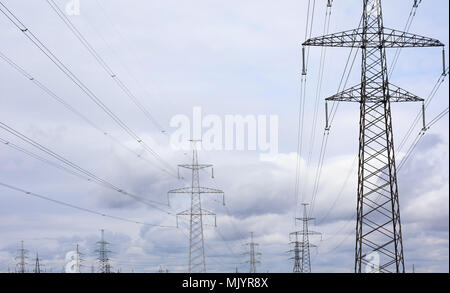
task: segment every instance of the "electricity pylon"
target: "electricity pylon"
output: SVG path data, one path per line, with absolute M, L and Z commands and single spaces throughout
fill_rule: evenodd
M 81 254 L 82 255 L 79 249 L 79 245 L 77 243 L 76 247 L 75 262 L 75 272 L 77 273 L 81 273 L 81 268 L 82 264 L 81 263 L 85 260 L 81 258 Z
M 308 217 L 307 212 L 307 208 L 308 204 L 303 204 L 303 217 L 294 219 L 297 220 L 302 221 L 302 230 L 290 233 L 291 243 L 295 247 L 290 251 L 294 253 L 294 262 L 293 273 L 311 273 L 310 248 L 313 247 L 318 247 L 315 245 L 310 243 L 309 238 L 310 235 L 321 235 L 321 233 L 309 230 L 308 222 L 315 219 Z M 303 239 L 299 241 L 299 235 Z M 295 236 L 294 240 L 291 239 Z
M 256 265 L 261 263 L 260 262 L 257 257 L 261 255 L 261 253 L 257 252 L 257 248 L 259 245 L 259 244 L 254 242 L 253 233 L 254 232 L 250 232 L 250 242 L 245 244 L 249 246 L 249 251 L 244 254 L 250 255 L 249 256 L 249 260 L 245 262 L 249 263 L 250 267 L 249 273 L 256 273 Z
M 400 215 L 391 112 L 391 102 L 424 102 L 420 98 L 399 87 L 389 83 L 386 58 L 386 48 L 422 47 L 439 47 L 444 45 L 438 40 L 384 27 L 382 13 L 381 0 L 363 0 L 363 6 L 362 27 L 342 32 L 309 39 L 302 46 L 312 46 L 347 47 L 360 48 L 362 52 L 362 61 L 361 84 L 352 87 L 326 99 L 327 101 L 342 102 L 356 102 L 360 104 L 359 163 L 357 199 L 357 215 L 355 261 L 355 272 L 359 273 L 363 272 L 363 265 L 373 265 L 370 259 L 379 258 L 378 271 L 405 273 Z M 327 112 L 327 124 L 325 128 L 329 129 Z
M 224 206 L 224 192 L 220 190 L 200 186 L 200 182 L 199 170 L 213 167 L 213 165 L 207 164 L 199 164 L 196 146 L 196 142 L 202 142 L 199 140 L 191 140 L 193 149 L 192 154 L 192 164 L 184 164 L 178 165 L 178 168 L 191 169 L 192 175 L 191 186 L 168 191 L 168 195 L 173 194 L 190 194 L 190 209 L 177 214 L 177 227 L 178 225 L 178 216 L 189 216 L 190 221 L 189 230 L 190 228 L 189 239 L 189 273 L 205 273 L 206 271 L 204 243 L 203 226 L 203 216 L 215 216 L 214 213 L 201 208 L 201 194 L 218 194 L 222 195 L 222 201 Z
M 16 265 L 18 274 L 19 273 L 25 273 L 26 271 L 26 267 L 27 263 L 26 261 L 28 257 L 27 256 L 28 251 L 25 249 L 24 248 L 24 241 L 21 241 L 21 247 L 18 252 L 18 256 L 14 259 L 17 261 Z
M 99 248 L 95 251 L 99 253 L 99 257 L 97 258 L 99 265 L 99 269 L 97 270 L 101 273 L 110 273 L 111 271 L 111 267 L 109 261 L 108 255 L 111 251 L 108 250 L 107 247 L 110 243 L 106 241 L 105 240 L 104 235 L 104 231 L 105 230 L 101 229 L 101 240 L 97 242 Z
M 41 265 L 40 260 L 41 260 L 38 255 L 38 253 L 36 253 L 35 265 L 34 272 L 35 273 L 41 273 Z

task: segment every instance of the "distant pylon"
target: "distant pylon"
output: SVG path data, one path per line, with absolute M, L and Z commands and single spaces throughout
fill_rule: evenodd
M 222 195 L 222 202 L 224 206 L 224 192 L 221 190 L 204 187 L 200 187 L 199 177 L 199 170 L 213 167 L 213 165 L 207 164 L 199 164 L 196 146 L 196 142 L 202 142 L 199 140 L 191 140 L 193 150 L 192 153 L 192 164 L 184 164 L 178 165 L 178 167 L 192 170 L 192 177 L 191 186 L 172 190 L 169 191 L 168 194 L 190 194 L 190 209 L 177 214 L 177 227 L 178 225 L 178 216 L 189 216 L 190 220 L 189 247 L 189 273 L 202 273 L 206 272 L 204 243 L 203 226 L 203 216 L 215 216 L 215 213 L 202 209 L 201 204 L 201 194 L 218 194 Z
M 36 253 L 36 260 L 34 266 L 34 270 L 33 272 L 37 274 L 40 274 L 41 272 L 41 265 L 39 261 L 39 255 L 40 254 Z
M 307 208 L 308 204 L 303 204 L 303 217 L 294 219 L 297 220 L 302 221 L 302 230 L 290 233 L 291 243 L 295 247 L 290 251 L 294 253 L 294 264 L 293 273 L 311 273 L 310 247 L 317 247 L 309 242 L 309 235 L 321 235 L 321 233 L 309 230 L 308 222 L 314 219 L 307 216 Z M 299 235 L 303 239 L 299 241 Z M 295 236 L 294 240 L 291 239 Z
M 359 103 L 360 111 L 358 188 L 357 193 L 356 241 L 355 250 L 355 272 L 360 273 L 374 267 L 376 272 L 386 272 L 405 273 L 400 214 L 391 109 L 391 102 L 423 102 L 424 100 L 389 82 L 386 48 L 425 47 L 440 47 L 444 46 L 440 41 L 430 38 L 396 30 L 385 27 L 383 23 L 381 0 L 362 0 L 363 12 L 361 26 L 355 29 L 313 38 L 306 41 L 302 46 L 341 47 L 359 48 L 362 54 L 361 71 L 361 83 L 325 99 L 334 103 L 341 102 L 354 102 Z M 329 129 L 327 112 L 326 129 Z M 415 0 L 414 7 L 419 4 Z
M 111 251 L 108 250 L 107 247 L 110 243 L 105 241 L 104 235 L 104 231 L 105 230 L 101 229 L 101 240 L 97 242 L 99 248 L 95 251 L 99 253 L 98 261 L 99 263 L 99 267 L 98 271 L 101 273 L 110 273 L 111 271 L 111 267 L 109 261 L 108 255 Z
M 28 258 L 27 255 L 28 251 L 24 249 L 24 241 L 21 241 L 21 247 L 18 252 L 18 256 L 14 259 L 17 261 L 16 265 L 18 274 L 19 273 L 25 273 L 26 271 L 26 266 L 27 264 L 26 259 Z
M 259 245 L 259 244 L 254 242 L 254 233 L 252 232 L 250 232 L 250 242 L 245 244 L 249 246 L 249 251 L 244 254 L 250 255 L 249 256 L 249 260 L 246 262 L 249 263 L 250 268 L 249 269 L 249 273 L 256 273 L 256 265 L 259 264 L 260 264 L 260 262 L 258 258 L 261 254 L 262 253 L 257 252 L 257 248 Z
M 294 261 L 293 273 L 300 273 L 302 272 L 301 265 L 301 241 L 299 241 L 298 237 L 299 233 L 298 232 L 294 232 L 290 234 L 291 245 L 292 243 L 294 246 L 292 250 L 289 251 L 294 253 L 294 255 L 291 259 L 295 260 Z M 294 240 L 292 240 L 292 236 L 295 236 Z
M 81 253 L 79 249 L 79 245 L 77 243 L 76 248 L 75 261 L 75 265 L 76 273 L 81 273 L 81 268 L 83 260 L 81 257 L 82 254 Z

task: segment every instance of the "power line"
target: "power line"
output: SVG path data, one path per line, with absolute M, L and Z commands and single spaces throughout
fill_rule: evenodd
M 408 33 L 410 29 L 415 16 L 419 5 L 422 1 L 423 0 L 415 0 L 412 7 L 408 17 L 407 21 L 403 30 L 407 33 Z M 391 63 L 389 74 L 389 78 L 391 78 L 399 58 L 402 48 L 397 48 L 393 59 Z
M 398 165 L 398 170 L 401 170 L 403 167 L 413 154 L 415 149 L 418 145 L 423 137 L 429 129 L 448 114 L 449 114 L 449 107 L 448 107 L 441 112 L 428 123 L 425 128 L 421 130 L 416 138 L 413 142 L 408 150 L 405 155 L 400 162 L 399 167 Z
M 15 130 L 2 122 L 0 122 L 0 127 L 9 133 L 26 142 L 34 147 L 56 159 L 66 165 L 74 169 L 88 178 L 84 177 L 84 179 L 94 182 L 102 186 L 113 190 L 117 192 L 128 196 L 132 198 L 153 208 L 157 209 L 166 213 L 172 214 L 154 205 L 157 204 L 163 204 L 161 203 L 143 198 L 126 191 L 103 179 L 97 176 L 83 168 L 51 150 L 21 133 Z M 15 148 L 19 151 L 21 149 Z M 36 158 L 36 156 L 32 156 Z
M 142 225 L 147 226 L 152 226 L 166 228 L 176 228 L 176 226 L 168 226 L 153 224 L 148 223 L 129 219 L 117 216 L 110 215 L 87 208 L 82 207 L 58 200 L 36 193 L 14 186 L 4 183 L 0 182 L 0 185 L 6 188 L 34 197 L 54 203 L 60 205 L 92 214 L 125 222 Z
M 424 106 L 425 106 L 423 110 L 429 109 L 428 108 L 430 104 L 433 100 L 436 95 L 437 91 L 438 91 L 448 75 L 449 71 L 449 67 L 447 67 L 445 71 L 441 74 L 436 82 L 427 98 Z M 398 148 L 398 151 L 401 151 L 406 143 L 409 139 L 413 132 L 415 127 L 416 127 L 422 117 L 422 111 L 419 111 L 410 126 L 405 135 L 401 141 Z
M 100 98 L 88 87 L 57 57 L 13 14 L 0 0 L 0 10 L 13 24 L 45 55 L 56 65 L 59 70 L 63 73 L 99 107 L 103 111 L 121 128 L 131 137 L 137 142 L 148 152 L 156 158 L 158 162 L 168 169 L 173 171 L 173 169 L 168 162 L 167 162 L 137 135 L 134 131 L 106 106 Z
M 161 125 L 157 122 L 153 116 L 148 110 L 131 91 L 127 86 L 118 76 L 111 68 L 106 62 L 99 54 L 91 44 L 75 26 L 66 15 L 58 6 L 53 0 L 47 0 L 47 2 L 69 29 L 89 52 L 94 58 L 97 62 L 114 81 L 120 88 L 130 99 L 136 106 L 161 132 L 165 132 Z
M 113 142 L 117 144 L 140 159 L 144 161 L 153 168 L 156 168 L 166 173 L 166 170 L 162 169 L 157 166 L 152 162 L 126 145 L 114 136 L 108 132 L 102 129 L 91 120 L 84 115 L 55 93 L 16 63 L 1 52 L 0 53 L 0 58 L 26 78 L 32 82 L 49 96 L 55 100 L 60 103 L 66 108 L 99 132 L 103 135 L 107 137 Z

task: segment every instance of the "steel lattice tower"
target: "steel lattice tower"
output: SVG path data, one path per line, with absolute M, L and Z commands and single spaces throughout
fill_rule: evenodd
M 200 179 L 199 172 L 200 170 L 213 167 L 213 165 L 207 164 L 199 164 L 196 146 L 196 142 L 202 142 L 199 140 L 191 140 L 193 148 L 192 155 L 192 164 L 184 164 L 178 165 L 179 168 L 183 168 L 191 170 L 192 174 L 191 186 L 172 190 L 169 191 L 168 194 L 190 194 L 190 209 L 177 214 L 177 227 L 178 225 L 178 216 L 189 216 L 189 273 L 206 273 L 203 225 L 203 216 L 215 216 L 214 213 L 201 208 L 201 194 L 218 194 L 222 195 L 223 203 L 224 205 L 224 192 L 220 190 L 200 186 Z
M 250 266 L 249 272 L 252 273 L 256 273 L 256 265 L 260 263 L 259 259 L 258 261 L 258 256 L 260 256 L 262 254 L 256 251 L 259 244 L 254 242 L 254 234 L 252 231 L 250 234 L 250 242 L 245 244 L 246 245 L 248 245 L 249 249 L 250 250 L 246 253 L 245 254 L 249 255 L 249 259 L 247 262 Z
M 75 263 L 76 269 L 76 273 L 81 273 L 81 268 L 82 264 L 80 264 L 84 261 L 81 257 L 82 254 L 81 253 L 79 249 L 79 245 L 77 243 L 76 248 L 76 256 Z
M 301 249 L 302 251 L 301 245 L 301 241 L 299 241 L 299 237 L 298 239 L 299 233 L 297 232 L 291 232 L 290 235 L 291 244 L 295 245 L 294 246 L 294 248 L 288 252 L 294 252 L 294 257 L 290 258 L 294 260 L 294 264 L 293 271 L 295 273 L 300 273 L 302 272 L 301 265 Z M 292 237 L 295 236 L 294 240 L 292 240 Z
M 24 241 L 21 241 L 21 247 L 18 252 L 18 256 L 15 258 L 17 262 L 16 267 L 17 265 L 17 272 L 20 273 L 25 273 L 26 271 L 26 266 L 27 264 L 26 259 L 28 258 L 27 255 L 28 251 L 25 249 L 24 248 Z
M 424 100 L 388 82 L 388 74 L 386 62 L 386 48 L 422 47 L 438 47 L 443 45 L 440 41 L 425 37 L 384 27 L 382 13 L 381 0 L 363 0 L 363 7 L 362 26 L 356 29 L 309 39 L 302 45 L 307 46 L 349 47 L 360 48 L 362 52 L 361 84 L 357 85 L 326 99 L 327 101 L 360 103 L 359 161 L 357 201 L 357 215 L 355 261 L 355 272 L 362 273 L 364 265 L 373 265 L 368 259 L 377 254 L 380 260 L 376 270 L 380 272 L 394 272 L 401 273 L 405 272 L 397 181 L 391 113 L 391 102 L 412 102 Z
M 41 267 L 40 260 L 41 260 L 38 255 L 38 253 L 36 253 L 35 265 L 34 272 L 35 273 L 41 273 Z
M 101 240 L 97 242 L 99 248 L 95 251 L 99 253 L 99 257 L 97 259 L 99 263 L 99 267 L 98 271 L 101 273 L 110 273 L 111 271 L 111 267 L 109 263 L 108 253 L 112 252 L 108 250 L 107 247 L 110 243 L 106 241 L 105 240 L 104 235 L 104 231 L 105 230 L 101 229 Z
M 294 245 L 294 249 L 290 251 L 294 253 L 294 264 L 293 273 L 311 273 L 310 248 L 312 247 L 316 247 L 316 245 L 310 243 L 309 238 L 310 235 L 321 235 L 321 233 L 309 230 L 308 222 L 315 219 L 308 217 L 307 212 L 307 208 L 308 204 L 303 204 L 303 218 L 296 218 L 296 220 L 302 221 L 302 230 L 290 233 L 291 240 L 294 235 L 295 239 L 290 243 Z M 299 237 L 301 237 L 303 241 L 299 241 Z

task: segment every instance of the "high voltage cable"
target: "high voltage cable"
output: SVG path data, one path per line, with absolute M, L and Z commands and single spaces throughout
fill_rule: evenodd
M 157 122 L 153 116 L 139 100 L 131 91 L 127 86 L 118 76 L 111 68 L 106 62 L 99 54 L 91 44 L 75 26 L 66 15 L 58 6 L 53 0 L 47 0 L 47 2 L 60 18 L 95 59 L 97 62 L 114 81 L 120 88 L 130 99 L 137 107 L 158 129 L 160 131 L 164 133 L 165 132 L 161 125 Z
M 129 135 L 147 151 L 155 157 L 158 162 L 170 169 L 176 174 L 173 168 L 169 163 L 165 161 L 149 146 L 126 124 L 105 105 L 101 99 L 100 99 L 63 63 L 28 29 L 0 0 L 0 10 L 28 39 L 57 66 L 60 71 L 62 72 L 79 88 L 102 110 L 124 130 Z
M 306 72 L 302 72 L 300 86 L 299 108 L 298 119 L 297 142 L 296 170 L 295 177 L 295 182 L 294 191 L 295 201 L 294 218 L 298 217 L 297 216 L 297 212 L 299 199 L 299 189 L 301 173 L 301 159 L 303 147 L 303 140 L 304 118 L 305 109 L 306 91 L 307 77 Z M 315 4 L 315 0 L 313 0 L 312 12 L 310 13 L 311 3 L 311 0 L 309 0 L 308 3 L 306 24 L 305 27 L 305 42 L 308 37 L 308 28 L 309 30 L 309 38 L 312 34 L 312 27 L 314 20 Z M 309 55 L 310 49 L 308 46 L 306 60 L 302 60 L 306 63 L 304 66 L 304 70 L 307 70 L 307 66 L 309 59 Z M 310 21 L 310 14 L 311 14 L 311 24 Z M 294 223 L 295 226 L 295 220 Z
M 437 92 L 438 91 L 445 80 L 449 73 L 449 67 L 447 67 L 444 73 L 440 75 L 438 79 L 430 93 L 427 98 L 425 104 L 425 110 L 427 109 L 434 98 Z M 402 150 L 404 146 L 409 139 L 417 124 L 420 120 L 422 117 L 422 111 L 419 111 L 410 126 L 407 132 L 401 141 L 400 144 L 398 148 L 398 152 Z
M 129 219 L 117 216 L 110 215 L 87 208 L 82 207 L 58 200 L 39 194 L 25 190 L 24 189 L 0 182 L 0 186 L 19 192 L 23 193 L 27 195 L 42 199 L 48 201 L 61 205 L 75 209 L 92 214 L 117 220 L 130 223 L 148 226 L 162 227 L 165 228 L 176 228 L 176 226 L 168 226 L 153 224 L 148 223 Z
M 162 169 L 157 166 L 152 162 L 127 146 L 117 138 L 101 128 L 62 98 L 55 93 L 26 71 L 16 63 L 6 56 L 0 51 L 0 58 L 3 60 L 22 75 L 32 82 L 49 96 L 54 99 L 89 125 L 98 131 L 103 135 L 108 137 L 110 139 L 115 143 L 116 143 L 126 150 L 133 154 L 138 158 L 142 159 L 147 163 L 154 168 L 157 168 L 166 173 L 166 170 Z
M 449 107 L 448 107 L 441 112 L 428 123 L 425 128 L 420 131 L 418 135 L 414 141 L 411 145 L 404 157 L 402 159 L 398 167 L 399 172 L 412 155 L 415 149 L 420 142 L 422 138 L 430 128 L 443 118 L 449 113 Z
M 122 194 L 126 195 L 134 199 L 151 207 L 159 210 L 168 214 L 172 214 L 154 205 L 155 204 L 166 205 L 161 203 L 143 198 L 128 192 L 101 178 L 97 176 L 67 159 L 56 153 L 44 146 L 10 127 L 2 122 L 0 122 L 0 127 L 9 133 L 24 141 L 43 152 L 47 154 L 84 175 L 83 178 L 88 177 L 87 181 L 93 182 Z
M 408 33 L 410 29 L 415 16 L 416 16 L 416 12 L 420 3 L 423 1 L 421 0 L 417 1 L 414 1 L 413 5 L 403 31 L 407 33 Z M 397 48 L 393 59 L 391 63 L 390 70 L 388 74 L 389 78 L 391 78 L 394 70 L 399 58 L 401 51 L 402 48 Z
M 316 89 L 315 98 L 313 117 L 313 121 L 311 125 L 311 129 L 310 142 L 308 156 L 306 164 L 306 170 L 311 162 L 313 149 L 314 149 L 315 140 L 317 124 L 318 113 L 319 103 L 319 98 L 321 93 L 323 81 L 326 53 L 326 48 L 322 48 L 321 51 L 319 66 L 319 76 Z M 330 26 L 331 20 L 331 7 L 327 5 L 323 30 L 324 35 L 328 34 Z M 308 181 L 308 176 L 309 172 L 307 172 L 305 182 L 301 189 L 301 193 L 302 203 L 304 200 L 304 190 Z
M 335 102 L 337 103 L 333 103 L 331 110 L 332 115 L 331 116 L 330 123 L 327 130 L 326 128 L 322 137 L 321 148 L 318 159 L 318 164 L 316 169 L 316 173 L 313 186 L 313 192 L 311 198 L 311 205 L 310 214 L 312 214 L 314 207 L 318 191 L 318 185 L 319 185 L 322 172 L 323 164 L 327 148 L 330 127 L 338 108 L 339 102 Z M 338 87 L 337 92 L 340 92 L 341 89 L 346 87 L 356 59 L 358 52 L 358 48 L 352 60 L 353 47 L 349 53 L 346 62 Z M 361 18 L 358 27 L 362 26 L 362 16 Z

